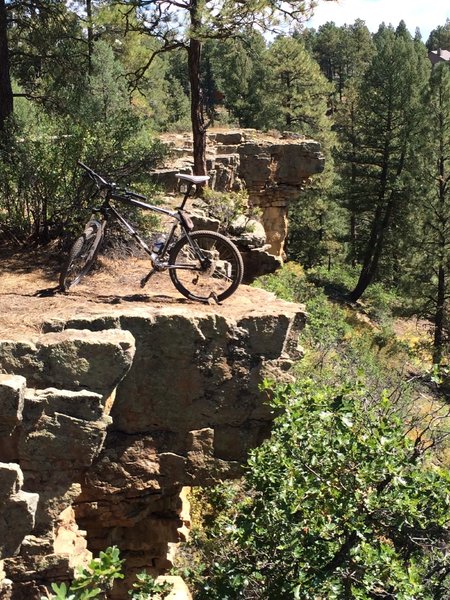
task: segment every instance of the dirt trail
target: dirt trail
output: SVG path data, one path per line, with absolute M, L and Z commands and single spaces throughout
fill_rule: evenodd
M 221 305 L 207 305 L 191 301 L 181 296 L 173 286 L 167 273 L 155 274 L 144 289 L 140 289 L 140 280 L 150 269 L 150 260 L 132 257 L 117 260 L 101 257 L 90 275 L 68 293 L 56 292 L 60 266 L 60 262 L 54 253 L 41 251 L 27 252 L 0 249 L 0 338 L 15 339 L 41 331 L 42 324 L 51 319 L 66 319 L 75 316 L 127 310 L 145 310 L 154 311 L 168 308 L 199 313 L 217 313 L 226 316 L 236 316 L 246 312 L 251 313 L 267 309 L 267 295 L 260 290 L 242 285 L 236 293 Z

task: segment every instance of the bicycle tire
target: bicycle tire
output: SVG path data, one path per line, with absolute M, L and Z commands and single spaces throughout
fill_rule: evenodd
M 233 294 L 241 283 L 243 275 L 243 261 L 238 249 L 228 238 L 216 232 L 199 230 L 189 234 L 190 240 L 205 257 L 206 264 L 202 265 L 196 255 L 187 236 L 182 237 L 172 248 L 169 255 L 169 274 L 176 289 L 186 298 L 202 302 L 208 302 L 212 299 L 221 302 Z M 195 266 L 194 270 L 176 268 L 176 264 Z
M 72 287 L 78 284 L 83 277 L 89 272 L 96 259 L 103 236 L 104 232 L 104 224 L 97 221 L 88 222 L 82 235 L 78 237 L 72 246 L 66 261 L 60 275 L 59 284 L 61 291 L 67 291 Z

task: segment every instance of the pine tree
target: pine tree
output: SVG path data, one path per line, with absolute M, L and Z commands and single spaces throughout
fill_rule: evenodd
M 209 59 L 211 63 L 216 89 L 231 117 L 237 120 L 240 126 L 264 129 L 264 121 L 263 116 L 266 99 L 266 87 L 267 67 L 265 62 L 266 52 L 266 43 L 261 33 L 251 32 L 226 40 L 215 40 L 211 42 L 210 47 Z
M 347 233 L 344 237 L 348 243 L 347 258 L 352 267 L 356 266 L 357 260 L 361 253 L 361 242 L 359 231 L 362 226 L 362 216 L 370 210 L 371 204 L 365 194 L 365 183 L 360 180 L 357 162 L 359 151 L 362 115 L 360 113 L 359 93 L 358 86 L 362 82 L 358 80 L 352 80 L 345 89 L 345 100 L 338 108 L 335 114 L 336 131 L 339 139 L 339 144 L 334 154 L 339 183 L 337 190 L 337 200 L 347 213 Z
M 336 87 L 336 102 L 341 102 L 345 93 L 345 88 L 349 83 L 351 79 L 361 77 L 368 65 L 374 52 L 374 45 L 369 31 L 363 20 L 357 19 L 354 24 L 338 27 L 332 22 L 327 23 L 320 27 L 313 40 L 313 54 L 321 67 L 322 71 L 330 82 L 334 83 Z
M 428 39 L 426 43 L 428 50 L 436 50 L 441 49 L 450 50 L 450 19 L 447 17 L 445 25 L 437 27 L 431 31 Z
M 441 363 L 445 346 L 448 341 L 448 329 L 449 313 L 448 301 L 450 290 L 450 192 L 449 188 L 450 178 L 450 70 L 446 64 L 442 63 L 434 66 L 431 74 L 427 105 L 428 112 L 427 131 L 428 144 L 422 171 L 427 192 L 424 196 L 422 212 L 422 242 L 419 259 L 420 260 L 419 271 L 416 276 L 420 283 L 418 287 L 424 300 L 426 315 L 431 317 L 434 324 L 433 355 L 433 362 L 437 364 Z
M 299 132 L 307 136 L 322 135 L 325 131 L 330 129 L 330 124 L 327 118 L 327 102 L 332 89 L 320 72 L 319 67 L 306 50 L 302 41 L 295 37 L 279 36 L 269 48 L 267 59 L 267 88 L 268 102 L 266 120 L 266 127 Z
M 414 200 L 414 188 L 413 181 L 416 170 L 423 110 L 420 98 L 428 78 L 429 66 L 424 49 L 405 34 L 396 35 L 392 28 L 382 27 L 375 37 L 377 52 L 366 74 L 358 88 L 358 120 L 354 129 L 357 135 L 352 162 L 356 169 L 354 181 L 355 190 L 363 190 L 362 202 L 366 207 L 368 202 L 371 208 L 366 211 L 366 220 L 370 223 L 365 235 L 360 278 L 349 297 L 354 301 L 360 298 L 377 273 L 387 240 L 392 232 L 394 225 L 401 225 L 405 220 Z

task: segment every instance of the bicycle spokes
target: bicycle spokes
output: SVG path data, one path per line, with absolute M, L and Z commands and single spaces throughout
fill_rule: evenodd
M 215 232 L 199 231 L 191 234 L 190 239 L 184 238 L 178 242 L 171 253 L 169 262 L 170 274 L 174 285 L 187 297 L 208 302 L 209 298 L 217 298 L 219 302 L 229 296 L 239 284 L 242 277 L 242 260 L 239 253 L 235 247 L 227 238 Z

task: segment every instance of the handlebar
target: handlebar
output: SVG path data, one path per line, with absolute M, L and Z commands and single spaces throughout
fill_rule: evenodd
M 102 185 L 98 187 L 105 187 L 109 188 L 113 185 L 109 183 L 106 180 L 98 174 L 89 167 L 82 162 L 77 160 L 77 164 L 83 168 L 88 174 L 90 178 L 94 180 L 94 182 L 98 185 L 100 182 Z
M 115 184 L 107 181 L 101 176 L 81 161 L 77 161 L 77 164 L 83 168 L 87 173 L 91 179 L 95 182 L 99 189 L 106 189 L 110 191 L 115 191 L 122 194 L 126 197 L 130 197 L 135 198 L 141 200 L 147 200 L 146 196 L 136 193 L 130 190 L 117 188 Z

